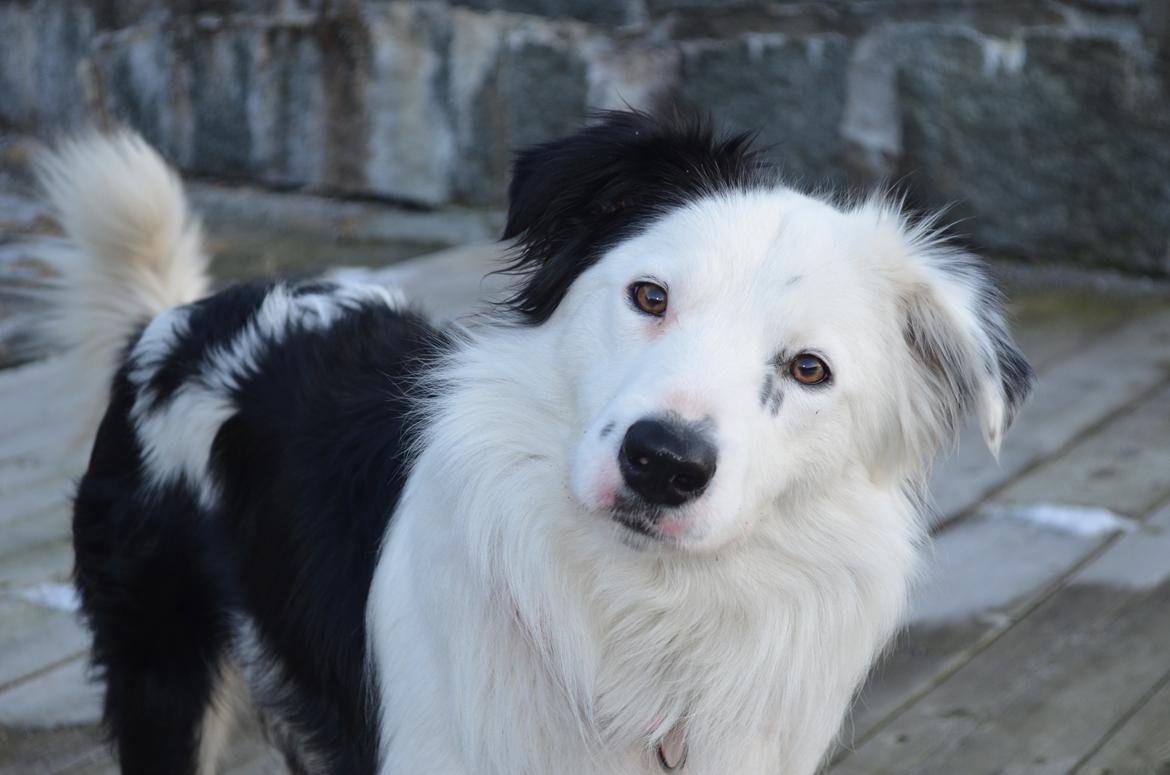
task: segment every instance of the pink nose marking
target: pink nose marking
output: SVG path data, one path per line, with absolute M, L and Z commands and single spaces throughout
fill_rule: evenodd
M 677 414 L 686 420 L 693 421 L 700 420 L 709 414 L 704 397 L 688 391 L 672 391 L 667 397 L 667 409 Z
M 687 532 L 687 524 L 681 520 L 670 517 L 664 517 L 657 524 L 658 532 L 665 536 L 672 537 L 677 537 Z

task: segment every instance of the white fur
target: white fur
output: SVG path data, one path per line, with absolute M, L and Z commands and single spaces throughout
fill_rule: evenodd
M 943 296 L 957 327 L 974 326 L 971 293 L 931 263 L 949 257 L 879 204 L 845 210 L 784 190 L 713 196 L 676 211 L 612 250 L 577 280 L 549 322 L 535 329 L 474 331 L 441 373 L 445 389 L 384 548 L 369 600 L 372 652 L 383 685 L 384 773 L 653 773 L 657 741 L 685 721 L 689 773 L 812 774 L 823 758 L 863 677 L 898 625 L 925 532 L 918 495 L 931 456 L 946 434 L 945 419 L 926 412 L 922 370 L 906 347 L 900 298 L 913 292 Z M 626 533 L 610 519 L 618 445 L 626 427 L 641 417 L 666 412 L 714 423 L 719 447 L 718 471 L 706 493 L 678 514 L 675 529 L 658 542 Z M 823 352 L 833 368 L 833 385 L 813 391 L 789 381 L 776 417 L 764 413 L 758 398 L 766 364 L 777 352 Z M 669 287 L 670 307 L 664 320 L 640 315 L 627 302 L 626 287 L 645 278 Z M 989 440 L 997 437 L 1003 413 L 985 399 Z

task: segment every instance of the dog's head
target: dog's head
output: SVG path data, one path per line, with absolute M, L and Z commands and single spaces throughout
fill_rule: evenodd
M 661 122 L 639 113 L 610 113 L 576 135 L 527 150 L 516 161 L 505 236 L 518 238 L 516 268 L 524 276 L 509 304 L 527 325 L 550 327 L 559 342 L 557 372 L 569 375 L 575 413 L 569 479 L 574 499 L 622 525 L 631 539 L 700 550 L 716 548 L 745 535 L 784 498 L 833 488 L 847 476 L 861 476 L 885 488 L 922 478 L 938 448 L 954 438 L 967 412 L 978 412 L 987 443 L 994 451 L 1031 384 L 1033 374 L 1006 331 L 998 296 L 974 259 L 937 241 L 927 226 L 910 224 L 897 210 L 877 200 L 843 209 L 783 187 L 755 155 L 746 135 L 719 140 L 697 123 Z

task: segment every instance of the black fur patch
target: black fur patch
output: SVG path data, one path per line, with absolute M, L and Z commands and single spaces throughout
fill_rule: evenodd
M 782 380 L 778 380 L 775 371 L 771 370 L 766 373 L 760 392 L 760 400 L 761 408 L 765 409 L 773 416 L 777 416 L 783 399 L 783 396 L 781 388 Z
M 160 489 L 146 487 L 141 450 L 129 418 L 135 390 L 123 370 L 114 380 L 109 408 L 98 431 L 88 470 L 79 486 L 73 511 L 74 579 L 80 595 L 82 614 L 93 634 L 92 661 L 105 682 L 104 717 L 107 733 L 118 751 L 123 773 L 171 772 L 193 774 L 203 712 L 213 692 L 219 661 L 230 640 L 230 613 L 235 603 L 227 557 L 215 550 L 220 544 L 216 527 L 207 521 L 192 490 L 182 484 Z
M 151 398 L 150 409 L 154 410 L 168 402 L 176 390 L 200 371 L 209 352 L 228 346 L 253 317 L 272 287 L 270 284 L 250 283 L 230 287 L 212 297 L 188 305 L 184 308 L 188 315 L 187 328 L 191 335 L 182 336 L 148 382 Z
M 518 251 L 508 270 L 523 278 L 507 304 L 529 324 L 540 324 L 549 318 L 575 279 L 607 250 L 671 210 L 705 195 L 736 189 L 747 190 L 772 184 L 775 175 L 751 148 L 752 136 L 746 133 L 720 139 L 699 119 L 658 119 L 637 111 L 601 113 L 598 122 L 574 135 L 523 151 L 516 159 L 509 194 L 509 209 L 504 239 L 518 238 Z
M 214 437 L 210 468 L 220 496 L 209 513 L 186 480 L 148 489 L 144 459 L 129 415 L 136 395 L 123 367 L 75 502 L 76 577 L 85 616 L 94 634 L 94 657 L 107 681 L 106 718 L 127 772 L 193 773 L 200 720 L 241 620 L 254 622 L 264 652 L 276 662 L 284 680 L 272 709 L 329 772 L 375 772 L 379 732 L 372 677 L 367 670 L 365 608 L 378 551 L 406 479 L 415 427 L 411 412 L 421 398 L 418 370 L 450 345 L 445 337 L 417 315 L 373 303 L 341 312 L 330 327 L 314 331 L 291 322 L 281 341 L 263 350 L 230 397 L 237 409 Z M 156 386 L 166 394 L 207 366 L 201 354 L 241 332 L 267 292 L 258 285 L 228 290 L 193 306 L 189 332 L 181 337 Z

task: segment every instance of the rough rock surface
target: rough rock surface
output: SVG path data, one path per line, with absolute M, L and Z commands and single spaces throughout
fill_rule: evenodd
M 979 250 L 1029 260 L 1111 265 L 1146 274 L 1170 275 L 1170 0 L 872 0 L 816 2 L 739 0 L 180 0 L 166 4 L 136 0 L 0 0 L 0 126 L 45 135 L 97 120 L 132 123 L 189 173 L 284 188 L 379 197 L 429 207 L 449 205 L 499 206 L 513 149 L 570 130 L 593 108 L 682 102 L 708 111 L 729 129 L 758 129 L 788 179 L 810 190 L 897 184 L 917 207 L 952 207 L 963 237 Z

